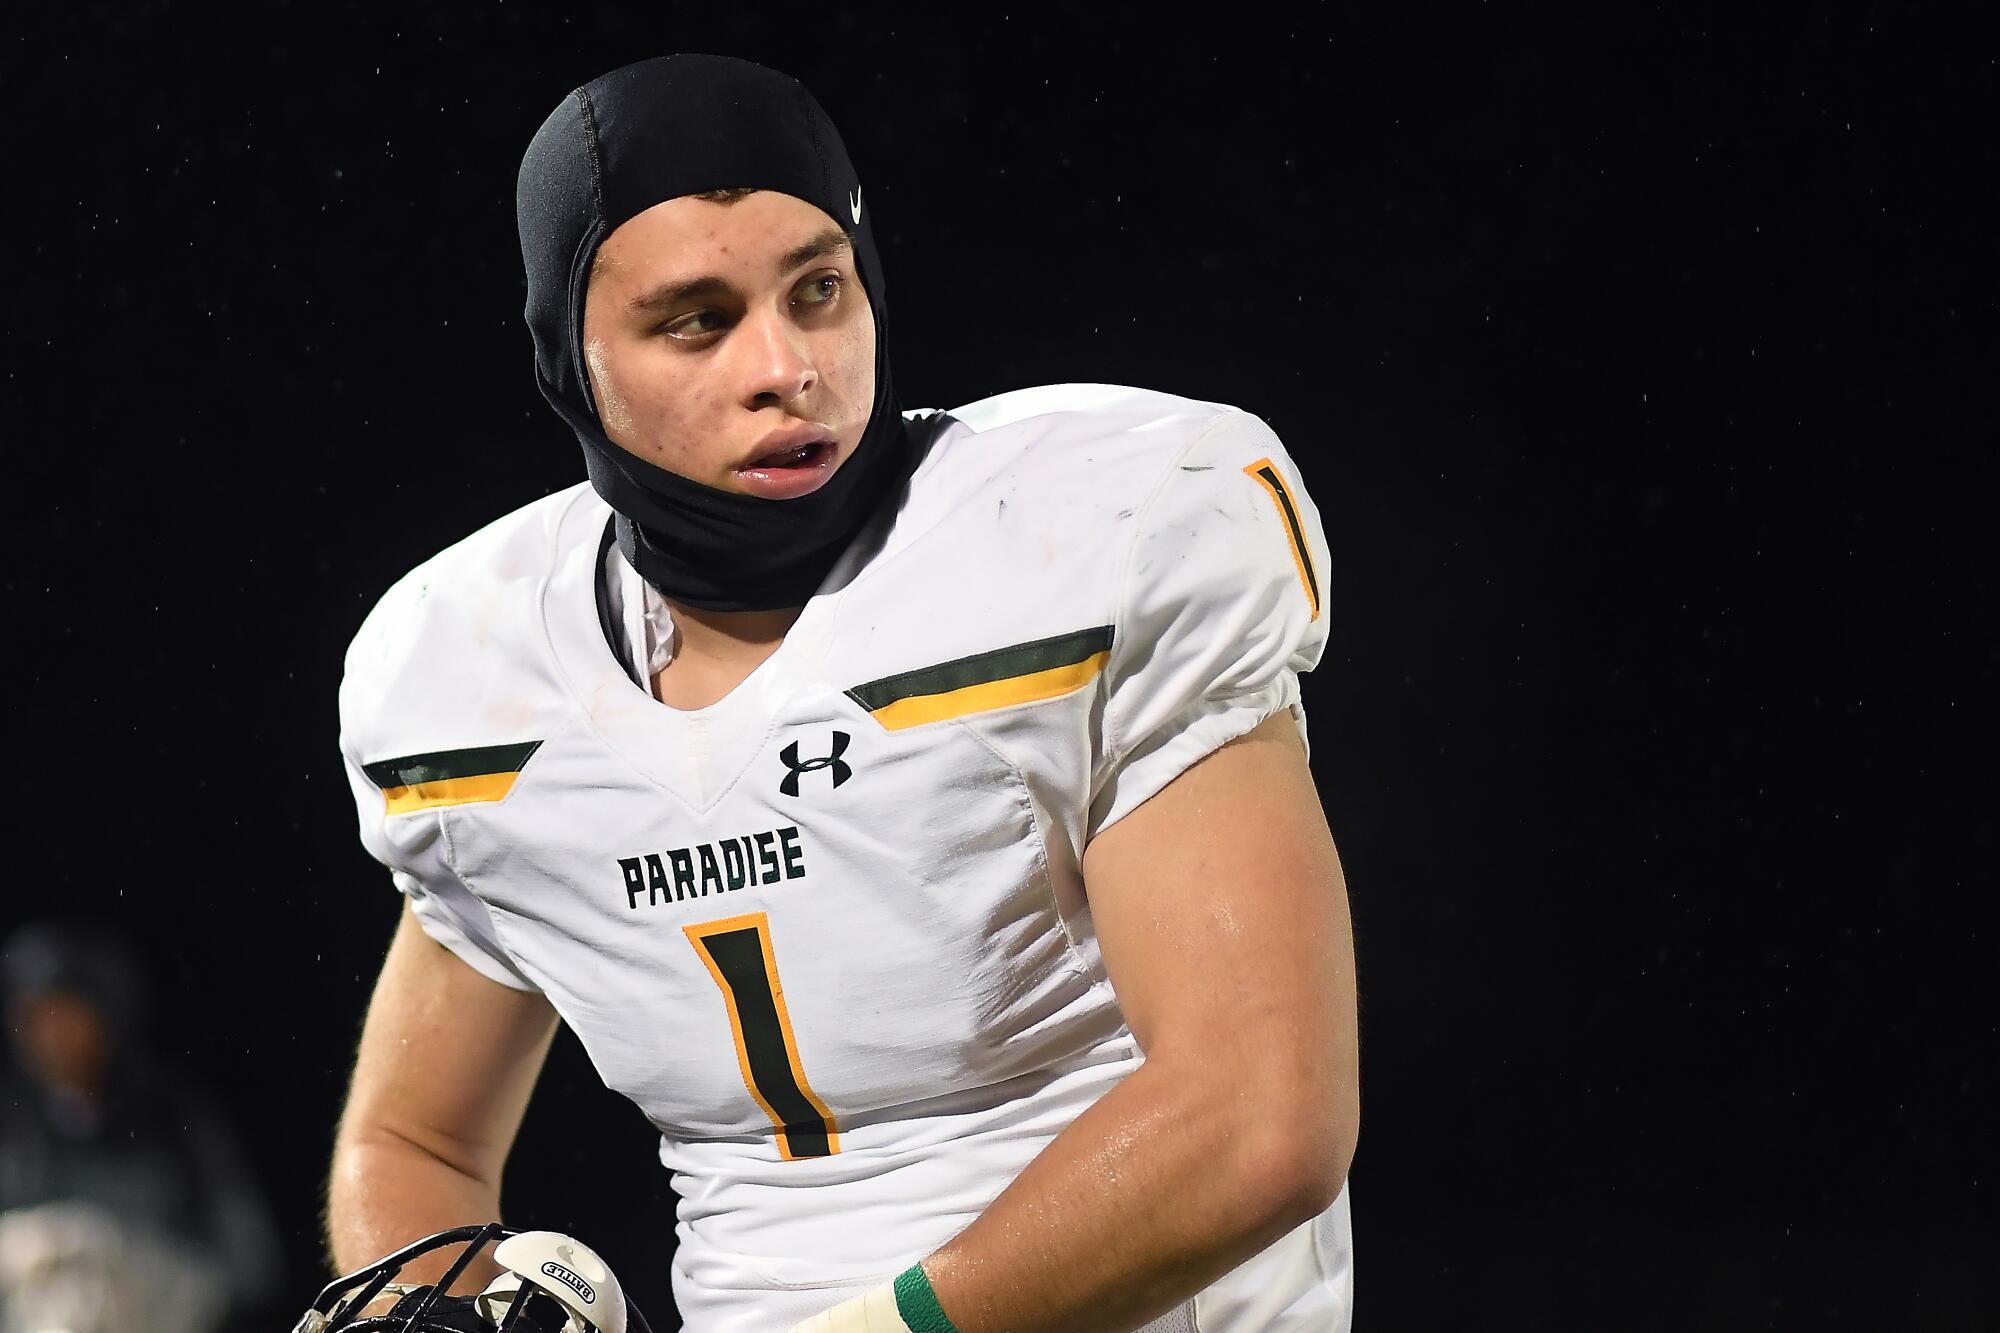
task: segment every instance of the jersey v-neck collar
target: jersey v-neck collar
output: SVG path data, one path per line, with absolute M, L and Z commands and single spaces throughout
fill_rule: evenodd
M 821 680 L 821 666 L 841 605 L 852 590 L 912 536 L 900 519 L 904 491 L 887 499 L 837 561 L 776 650 L 721 700 L 700 710 L 677 710 L 659 701 L 621 643 L 604 577 L 608 542 L 615 542 L 615 514 L 586 487 L 560 521 L 557 562 L 544 589 L 542 613 L 559 675 L 588 724 L 628 765 L 699 812 L 709 810 L 739 780 L 783 721 L 786 706 L 817 685 L 838 696 L 846 683 Z M 951 415 L 927 410 L 909 418 L 912 442 L 921 455 L 907 485 L 912 491 L 935 465 L 935 447 L 953 423 Z
M 564 520 L 560 557 L 546 588 L 542 611 L 559 672 L 589 726 L 629 765 L 697 811 L 705 811 L 726 794 L 761 751 L 788 700 L 812 679 L 842 589 L 813 596 L 776 650 L 721 699 L 699 710 L 678 710 L 656 699 L 622 643 L 605 578 L 607 547 L 615 519 L 595 497 L 586 496 Z

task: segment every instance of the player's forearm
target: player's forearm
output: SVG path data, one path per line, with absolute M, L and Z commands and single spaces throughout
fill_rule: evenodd
M 968 1229 L 922 1263 L 941 1305 L 960 1332 L 1123 1333 L 1173 1307 L 1331 1205 L 1345 1179 L 1357 1116 L 1346 1111 L 1346 1098 L 1315 1104 L 1305 1088 L 1292 1096 L 1245 1070 L 1241 1079 L 1217 1068 L 1183 1070 L 1150 1060 L 1059 1135 Z
M 499 1217 L 499 1181 L 482 1179 L 393 1133 L 344 1133 L 335 1151 L 328 1193 L 327 1238 L 334 1269 L 345 1274 L 425 1236 L 454 1227 L 493 1221 Z M 432 1281 L 448 1264 L 452 1255 L 444 1253 L 409 1267 L 401 1281 Z M 499 1270 L 489 1264 L 479 1272 L 469 1272 L 458 1288 L 482 1282 Z

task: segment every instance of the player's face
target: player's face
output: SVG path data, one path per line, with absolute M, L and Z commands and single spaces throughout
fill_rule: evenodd
M 584 348 L 601 422 L 613 443 L 655 464 L 709 487 L 779 500 L 807 494 L 825 484 L 859 444 L 874 398 L 875 328 L 847 236 L 827 213 L 791 195 L 761 190 L 724 205 L 689 196 L 665 201 L 623 223 L 603 241 L 584 307 Z
M 109 1036 L 94 1004 L 81 997 L 58 989 L 18 1001 L 9 1014 L 18 1050 L 28 1071 L 43 1081 L 61 1087 L 88 1087 L 94 1084 L 109 1058 Z

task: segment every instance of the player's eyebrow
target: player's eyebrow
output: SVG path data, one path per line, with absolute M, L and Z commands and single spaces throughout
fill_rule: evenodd
M 710 295 L 729 290 L 731 285 L 718 275 L 704 275 L 699 277 L 662 283 L 631 300 L 628 308 L 637 311 L 650 311 L 672 306 L 695 297 Z M 776 266 L 776 275 L 781 277 L 805 265 L 850 250 L 850 238 L 837 227 L 829 227 L 781 256 Z

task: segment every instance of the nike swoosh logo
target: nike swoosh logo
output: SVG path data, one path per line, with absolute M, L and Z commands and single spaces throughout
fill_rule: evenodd
M 850 197 L 851 212 L 854 223 L 858 226 L 861 220 L 862 209 L 861 198 L 861 190 L 858 188 Z

